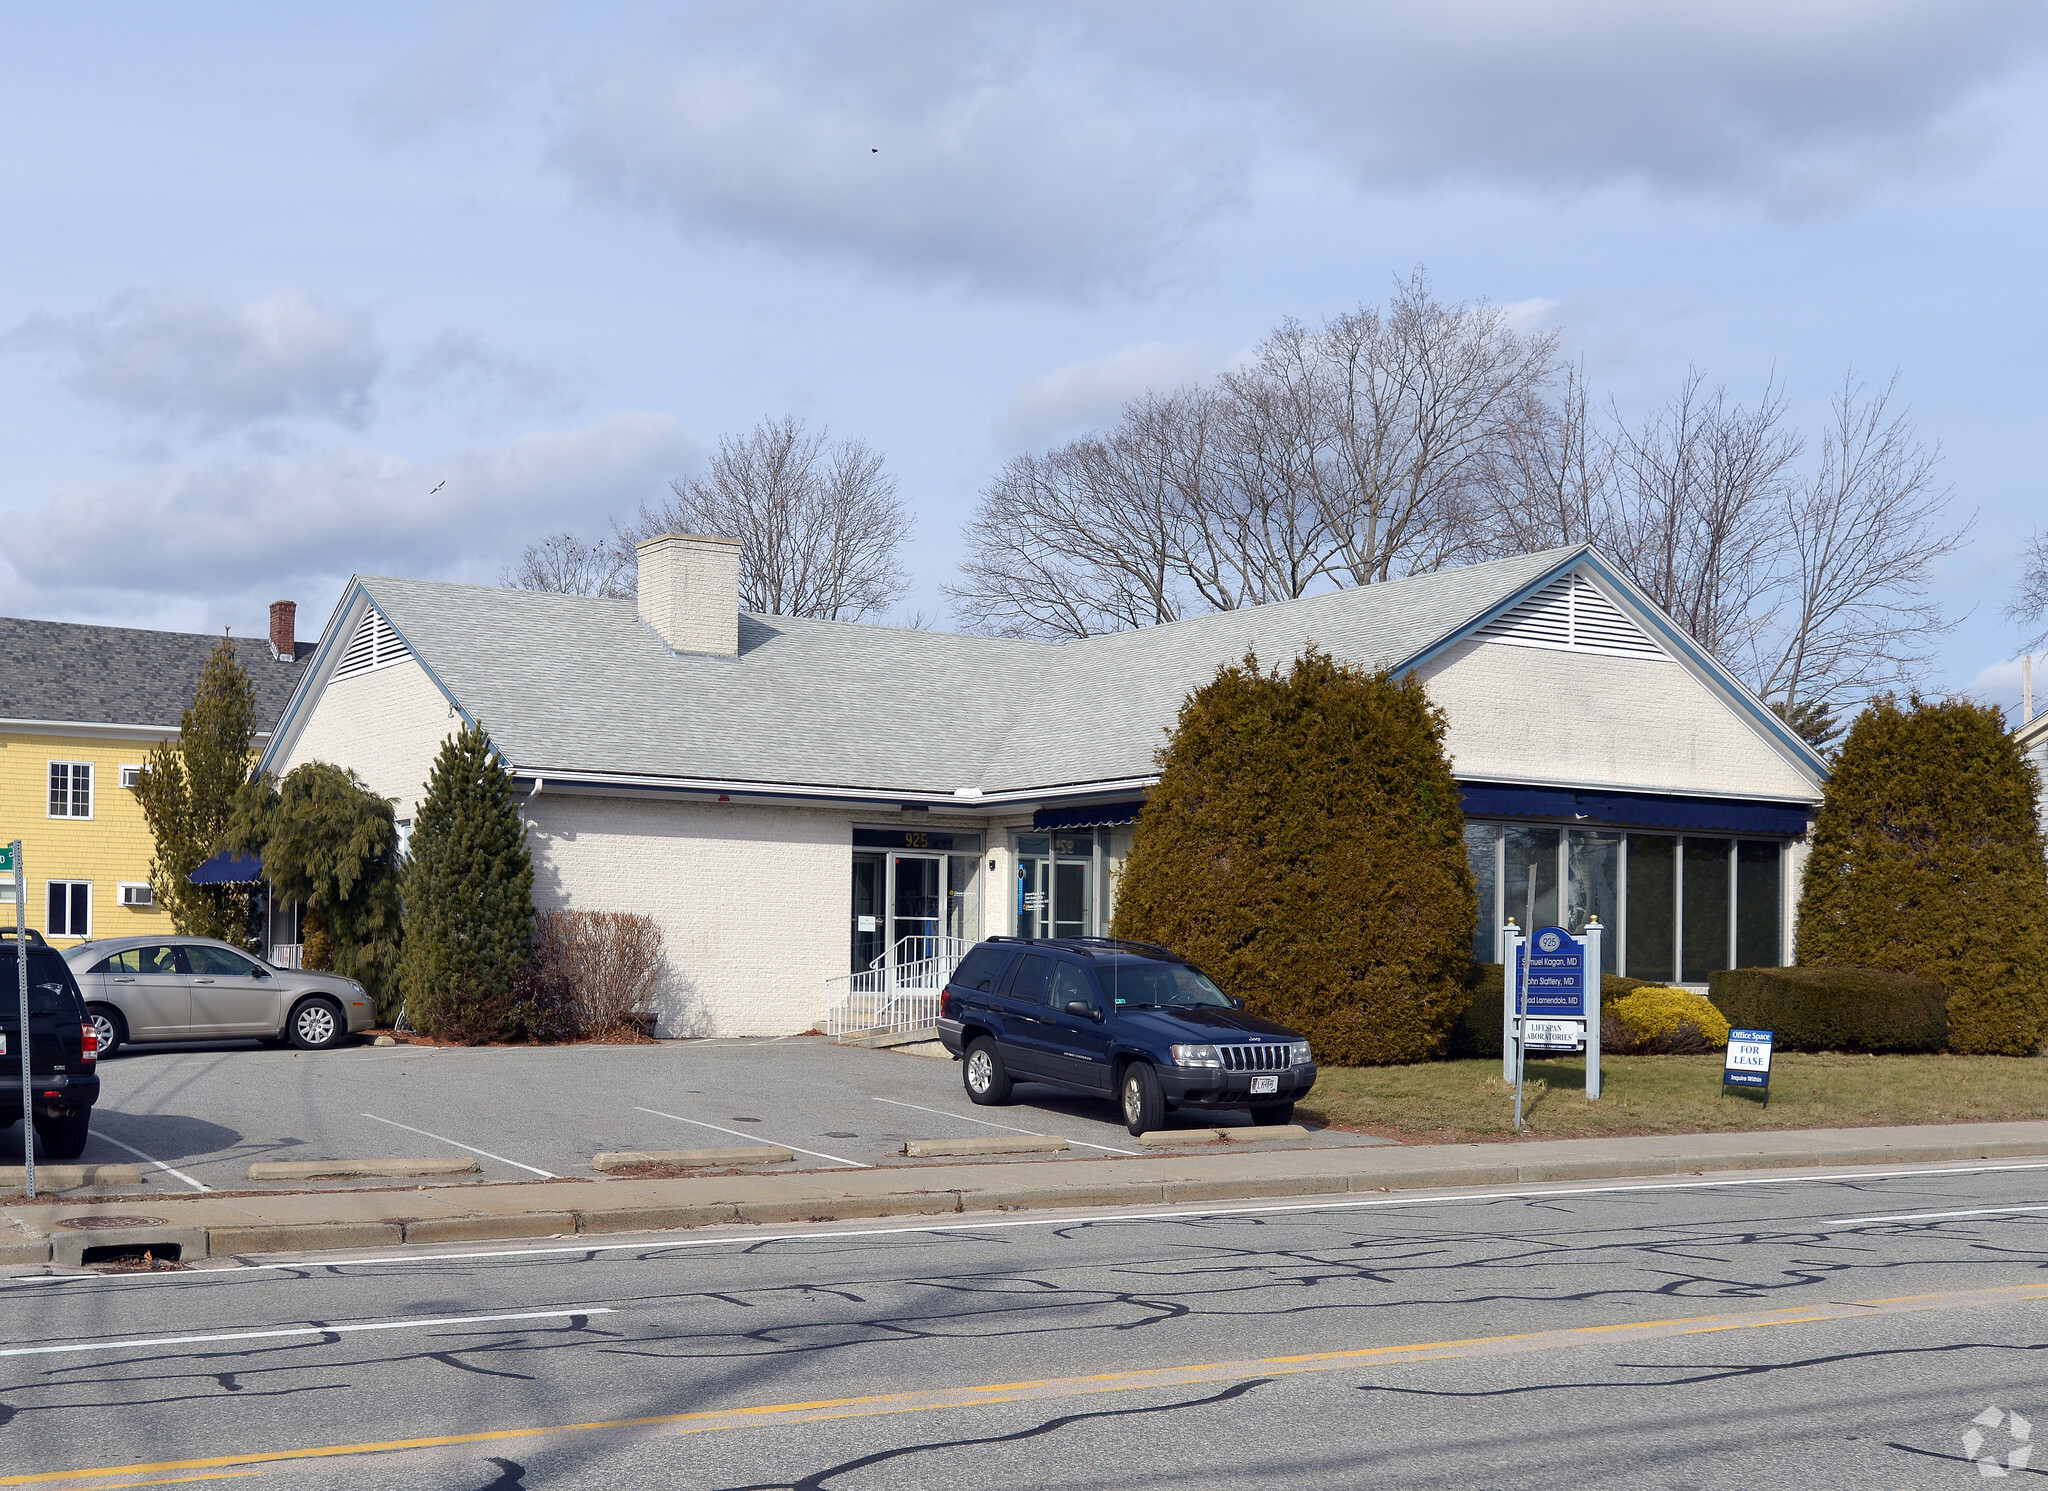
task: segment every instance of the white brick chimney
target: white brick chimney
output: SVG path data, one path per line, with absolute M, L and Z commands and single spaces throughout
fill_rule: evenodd
M 637 544 L 638 608 L 640 616 L 675 652 L 727 656 L 737 656 L 740 545 L 737 539 L 664 533 Z

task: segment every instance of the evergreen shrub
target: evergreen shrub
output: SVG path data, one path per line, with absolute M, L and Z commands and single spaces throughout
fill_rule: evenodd
M 1262 672 L 1254 656 L 1226 667 L 1185 701 L 1170 740 L 1157 757 L 1161 775 L 1140 816 L 1118 888 L 1114 935 L 1162 944 L 1193 960 L 1254 1011 L 1304 1032 L 1321 1062 L 1339 1065 L 1416 1062 L 1440 1054 L 1468 999 L 1466 979 L 1477 904 L 1464 845 L 1461 800 L 1443 749 L 1445 722 L 1417 679 L 1351 669 L 1312 647 L 1285 672 Z
M 1773 1031 L 1775 1049 L 1809 1052 L 1892 1053 L 1939 1052 L 1951 1045 L 1950 999 L 1936 983 L 1910 975 L 1873 969 L 1798 967 L 1716 970 L 1709 975 L 1710 997 L 1732 1026 Z
M 1948 990 L 1949 1046 L 1963 1053 L 2029 1055 L 2048 1039 L 2048 870 L 2035 806 L 2039 786 L 2036 771 L 2018 752 L 1997 708 L 1960 700 L 1899 702 L 1882 697 L 1855 719 L 1835 764 L 1816 824 L 1799 902 L 1797 945 L 1802 966 L 1914 973 Z
M 521 984 L 520 971 L 531 960 L 534 929 L 533 872 L 509 778 L 480 726 L 471 725 L 443 742 L 415 818 L 403 880 L 404 933 L 399 969 L 408 1022 L 424 1033 L 469 1044 L 528 1036 L 546 991 Z
M 1645 985 L 1625 994 L 1610 1006 L 1603 1001 L 1602 1047 L 1618 1054 L 1690 1054 L 1726 1048 L 1730 1023 L 1704 995 L 1671 986 Z

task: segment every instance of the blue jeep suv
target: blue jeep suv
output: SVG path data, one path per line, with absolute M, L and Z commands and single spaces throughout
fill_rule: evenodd
M 1256 1124 L 1284 1125 L 1317 1079 L 1308 1041 L 1281 1025 L 1244 1012 L 1244 1000 L 1227 995 L 1199 969 L 1164 948 L 1124 940 L 1089 938 L 1042 940 L 995 937 L 977 944 L 961 961 L 941 995 L 937 1029 L 946 1048 L 964 1060 L 963 1081 L 971 1101 L 984 1105 L 1005 1103 L 1017 1081 L 1041 1082 L 1117 1100 L 1132 1135 L 1164 1127 L 1166 1113 L 1178 1109 L 1248 1109 Z

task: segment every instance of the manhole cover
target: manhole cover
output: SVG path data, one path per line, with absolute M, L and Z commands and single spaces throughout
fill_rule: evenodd
M 109 1215 L 102 1214 L 76 1217 L 59 1220 L 54 1226 L 72 1230 L 87 1230 L 168 1225 L 167 1219 L 143 1216 Z

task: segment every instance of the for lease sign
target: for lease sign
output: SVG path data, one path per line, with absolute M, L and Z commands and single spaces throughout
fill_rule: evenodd
M 1768 1087 L 1774 1032 L 1748 1029 L 1731 1029 L 1724 1068 L 1724 1085 Z

